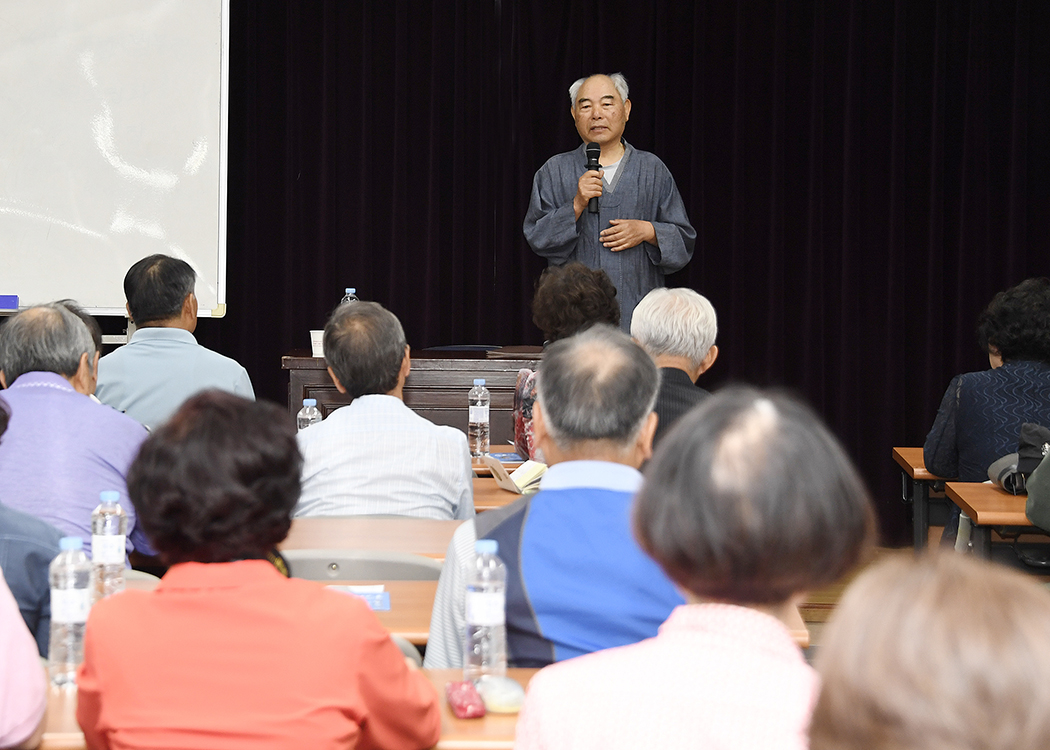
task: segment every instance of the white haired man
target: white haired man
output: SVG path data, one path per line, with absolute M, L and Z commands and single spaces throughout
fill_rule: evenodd
M 691 259 L 696 233 L 689 222 L 685 207 L 670 171 L 656 155 L 633 148 L 621 137 L 632 108 L 626 79 L 619 73 L 581 78 L 570 87 L 571 114 L 583 143 L 576 150 L 551 157 L 535 174 L 530 204 L 522 230 L 533 252 L 548 259 L 549 265 L 559 265 L 575 260 L 606 271 L 615 286 L 621 309 L 621 329 L 629 332 L 632 312 L 641 298 L 651 289 L 664 286 L 664 275 L 682 269 Z M 591 143 L 600 145 L 599 169 L 587 169 L 586 146 Z M 591 199 L 597 199 L 598 212 L 593 213 L 587 208 Z
M 654 447 L 679 418 L 709 395 L 707 391 L 695 385 L 699 376 L 713 365 L 718 355 L 718 347 L 714 345 L 717 335 L 717 316 L 711 303 L 703 296 L 688 288 L 653 289 L 636 307 L 631 326 L 631 335 L 654 359 L 661 372 L 661 384 L 654 410 L 660 418 L 654 440 Z

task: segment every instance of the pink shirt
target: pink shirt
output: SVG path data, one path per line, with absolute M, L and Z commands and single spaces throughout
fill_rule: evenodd
M 4 579 L 0 574 L 0 747 L 7 747 L 20 744 L 31 735 L 40 723 L 47 705 L 47 680 L 36 644 L 20 613 L 17 605 Z
M 518 724 L 515 749 L 587 748 L 704 748 L 708 750 L 795 750 L 808 748 L 807 729 L 819 686 L 816 672 L 808 666 L 786 627 L 773 617 L 748 608 L 722 604 L 678 606 L 660 629 L 658 636 L 641 642 L 572 659 L 544 668 L 532 679 Z

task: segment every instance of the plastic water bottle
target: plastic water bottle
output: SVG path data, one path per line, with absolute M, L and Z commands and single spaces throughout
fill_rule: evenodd
M 345 288 L 345 294 L 341 300 L 341 304 L 343 303 L 359 301 L 359 299 L 356 295 L 356 288 Z
M 474 386 L 468 394 L 469 411 L 468 426 L 468 441 L 471 457 L 478 457 L 488 454 L 490 449 L 490 431 L 489 427 L 490 393 L 485 386 L 485 380 L 479 378 L 473 380 Z
M 322 417 L 321 413 L 316 406 L 316 399 L 311 398 L 303 399 L 303 406 L 297 415 L 297 427 L 299 432 L 309 427 L 322 421 Z
M 464 644 L 464 679 L 477 682 L 485 677 L 506 675 L 507 661 L 505 616 L 506 568 L 497 554 L 498 544 L 495 540 L 481 539 L 475 543 L 476 559 L 474 568 L 467 583 L 466 604 L 466 630 Z
M 95 601 L 125 589 L 125 566 L 126 554 L 127 514 L 119 503 L 120 494 L 116 491 L 102 491 L 100 495 L 100 503 L 94 510 L 91 517 L 92 539 L 92 558 L 95 586 Z
M 79 537 L 65 537 L 60 540 L 60 552 L 49 566 L 51 613 L 48 671 L 52 684 L 59 687 L 76 687 L 76 670 L 83 658 L 83 641 L 85 624 L 92 602 L 92 565 L 83 549 L 83 540 Z

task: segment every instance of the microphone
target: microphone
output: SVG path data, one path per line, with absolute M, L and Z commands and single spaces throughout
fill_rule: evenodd
M 586 149 L 587 160 L 586 167 L 588 171 L 596 171 L 600 170 L 599 160 L 601 149 L 600 145 L 592 142 L 587 144 Z M 589 199 L 588 206 L 589 213 L 595 214 L 599 212 L 598 197 L 593 197 Z

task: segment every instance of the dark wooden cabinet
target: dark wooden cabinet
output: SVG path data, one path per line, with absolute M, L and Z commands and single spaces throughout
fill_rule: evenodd
M 467 395 L 475 378 L 484 378 L 491 393 L 490 422 L 490 439 L 493 445 L 513 443 L 513 400 L 517 374 L 520 368 L 536 369 L 542 349 L 535 347 L 523 350 L 519 358 L 487 358 L 484 352 L 421 352 L 412 354 L 412 368 L 403 391 L 406 405 L 436 424 L 450 425 L 467 432 Z M 337 391 L 328 373 L 323 359 L 310 356 L 308 351 L 295 352 L 282 357 L 282 369 L 289 371 L 288 409 L 294 415 L 300 409 L 304 398 L 314 398 L 325 418 L 334 410 L 349 403 L 350 399 Z

